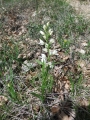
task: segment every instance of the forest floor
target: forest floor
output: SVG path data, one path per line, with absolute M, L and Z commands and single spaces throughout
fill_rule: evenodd
M 16 2 L 3 3 L 0 9 L 0 70 L 0 120 L 75 120 L 90 120 L 90 59 L 90 32 L 89 9 L 90 5 L 86 2 L 72 1 L 68 0 L 68 2 L 61 0 L 57 0 L 57 3 L 55 0 L 45 1 L 36 0 L 32 1 L 32 0 L 28 1 L 28 0 L 21 2 L 17 0 Z M 49 49 L 57 51 L 57 52 L 49 56 L 48 52 L 44 51 L 45 45 L 40 45 L 40 39 L 41 39 L 48 44 L 52 44 L 44 40 L 41 33 L 40 35 L 40 31 L 44 31 L 44 27 L 49 23 L 49 28 L 54 32 L 50 36 L 54 41 Z M 48 64 L 51 63 L 52 67 L 50 65 L 46 66 L 41 62 L 41 58 L 42 54 L 46 55 Z

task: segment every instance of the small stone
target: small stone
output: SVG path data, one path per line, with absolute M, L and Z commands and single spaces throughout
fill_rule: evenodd
M 5 96 L 4 96 L 0 96 L 0 106 L 1 106 L 9 101 L 8 100 Z
M 33 109 L 35 112 L 39 112 L 40 110 L 40 106 L 39 105 L 35 105 L 34 104 Z
M 70 88 L 69 84 L 66 83 L 65 85 L 65 89 L 69 90 L 68 89 Z

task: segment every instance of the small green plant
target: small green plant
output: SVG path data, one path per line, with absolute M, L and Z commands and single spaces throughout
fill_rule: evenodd
M 18 95 L 14 87 L 14 83 L 13 78 L 14 78 L 12 69 L 10 67 L 10 72 L 9 70 L 10 74 L 8 75 L 7 75 L 6 79 L 8 80 L 9 79 L 7 86 L 7 88 L 9 95 L 11 99 L 11 100 L 15 101 L 19 101 Z
M 69 48 L 70 44 L 70 40 L 64 39 L 63 44 L 64 49 L 65 48 Z
M 3 72 L 0 72 L 1 77 L 4 71 L 5 73 L 5 69 L 7 71 L 8 68 L 12 65 L 13 61 L 17 62 L 18 63 L 19 62 L 18 58 L 19 52 L 18 44 L 16 42 L 15 43 L 13 39 L 8 40 L 10 41 L 5 41 L 1 44 L 2 46 L 0 54 L 1 58 L 0 56 L 0 70 Z
M 82 82 L 83 76 L 84 75 L 80 74 L 77 76 L 79 77 L 74 80 L 71 76 L 69 77 L 71 86 L 71 92 L 73 96 L 75 96 L 79 94 L 80 89 Z
M 14 84 L 13 81 L 11 81 L 9 82 L 7 88 L 8 86 L 8 91 L 11 98 L 12 99 L 16 101 L 17 99 L 17 93 L 14 88 Z
M 0 120 L 5 120 L 7 116 L 7 114 L 4 114 L 4 110 L 6 113 L 9 111 L 9 107 L 8 109 L 7 105 L 3 104 L 4 105 L 0 106 L 0 109 L 2 109 L 2 111 L 0 111 Z
M 59 42 L 63 50 L 64 49 L 66 54 L 67 53 L 69 52 L 69 48 L 71 44 L 71 41 L 68 39 L 61 39 Z

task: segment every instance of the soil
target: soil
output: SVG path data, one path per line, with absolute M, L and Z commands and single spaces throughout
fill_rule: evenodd
M 90 1 L 88 0 L 67 0 L 74 9 L 75 7 L 76 12 L 80 15 L 84 15 L 85 19 L 89 19 L 90 17 Z

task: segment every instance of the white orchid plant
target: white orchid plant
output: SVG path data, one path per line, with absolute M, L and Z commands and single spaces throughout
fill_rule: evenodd
M 58 55 L 58 54 L 57 50 L 54 49 L 55 41 L 52 36 L 53 36 L 53 31 L 50 27 L 50 23 L 48 21 L 44 26 L 43 24 L 43 29 L 44 30 L 40 31 L 41 37 L 39 40 L 39 45 L 42 46 L 42 50 L 40 58 L 40 61 L 37 62 L 41 65 L 41 69 L 40 82 L 40 87 L 39 91 L 40 89 L 40 94 L 32 93 L 33 95 L 37 97 L 42 101 L 44 100 L 46 96 L 45 95 L 51 91 L 53 84 L 53 77 L 50 73 L 50 69 L 52 69 L 54 67 L 51 61 L 50 60 L 52 55 Z
M 55 44 L 55 40 L 52 38 L 53 32 L 54 31 L 50 28 L 50 24 L 48 21 L 45 26 L 44 24 L 43 27 L 43 31 L 40 31 L 40 32 L 42 39 L 39 39 L 40 42 L 38 43 L 45 48 L 42 49 L 41 60 L 41 62 L 45 64 L 47 65 L 45 66 L 50 66 L 48 67 L 53 68 L 53 66 L 51 62 L 50 61 L 50 56 L 54 55 L 58 55 L 58 54 L 57 50 L 53 49 L 51 49 L 54 45 Z

